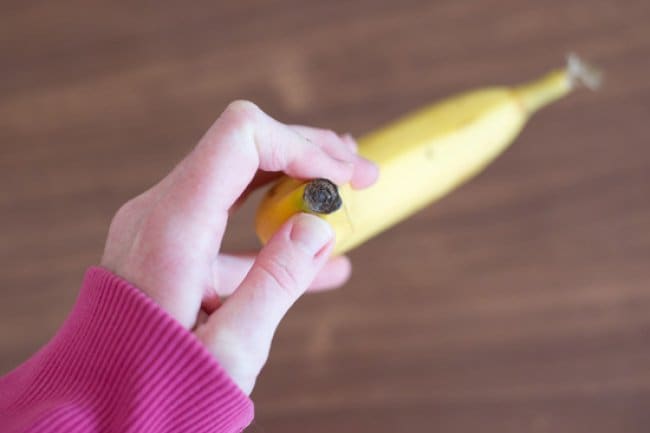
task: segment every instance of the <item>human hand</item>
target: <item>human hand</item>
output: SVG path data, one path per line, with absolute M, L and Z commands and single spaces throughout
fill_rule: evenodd
M 340 286 L 349 277 L 350 263 L 346 257 L 328 258 L 334 242 L 333 231 L 325 221 L 313 215 L 299 214 L 291 218 L 256 255 L 228 255 L 219 251 L 229 215 L 251 190 L 283 172 L 295 178 L 327 178 L 340 185 L 350 182 L 354 188 L 367 187 L 377 179 L 377 168 L 370 162 L 357 155 L 355 142 L 348 136 L 341 137 L 330 131 L 300 126 L 285 125 L 271 118 L 249 101 L 237 101 L 230 104 L 186 158 L 158 184 L 123 205 L 112 220 L 102 262 L 103 266 L 137 286 L 186 328 L 194 333 L 243 391 L 249 394 L 267 358 L 274 332 L 287 310 L 310 285 L 313 291 Z M 219 297 L 229 296 L 222 304 Z

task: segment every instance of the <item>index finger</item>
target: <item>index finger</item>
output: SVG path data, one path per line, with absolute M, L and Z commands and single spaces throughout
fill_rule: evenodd
M 253 103 L 246 101 L 232 102 L 206 133 L 194 150 L 175 170 L 164 199 L 169 204 L 164 206 L 171 220 L 192 221 L 203 223 L 210 222 L 214 229 L 213 238 L 221 239 L 230 207 L 245 190 L 259 169 L 267 171 L 281 171 L 292 177 L 301 179 L 326 178 L 338 184 L 349 183 L 354 171 L 353 155 L 348 159 L 337 158 L 327 153 L 319 143 L 304 137 L 292 128 L 277 121 L 266 114 Z M 347 144 L 341 139 L 341 148 L 348 148 Z

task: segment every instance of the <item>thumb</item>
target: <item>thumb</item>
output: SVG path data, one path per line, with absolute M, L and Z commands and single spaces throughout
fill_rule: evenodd
M 236 290 L 196 333 L 208 347 L 223 367 L 244 391 L 250 391 L 257 375 L 266 361 L 273 335 L 280 321 L 290 307 L 307 289 L 326 262 L 334 243 L 334 233 L 329 224 L 317 216 L 301 213 L 288 220 L 261 250 L 249 272 Z

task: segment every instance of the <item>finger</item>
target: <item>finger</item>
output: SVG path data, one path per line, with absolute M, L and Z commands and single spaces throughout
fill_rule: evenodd
M 333 157 L 323 150 L 319 143 L 307 140 L 291 128 L 271 118 L 252 103 L 245 101 L 237 101 L 230 104 L 201 140 L 195 149 L 175 171 L 174 180 L 160 206 L 165 212 L 167 222 L 183 222 L 177 225 L 179 231 L 194 226 L 204 227 L 209 224 L 215 231 L 209 235 L 210 241 L 220 243 L 228 215 L 228 211 L 252 180 L 259 169 L 274 172 L 281 171 L 295 178 L 306 179 L 322 177 L 327 178 L 338 184 L 348 183 L 353 173 L 353 164 Z
M 300 125 L 290 125 L 291 128 L 307 139 L 317 144 L 330 155 L 336 159 L 348 161 L 355 163 L 355 173 L 352 177 L 351 182 L 357 183 L 360 178 L 359 170 L 368 170 L 368 167 L 363 167 L 368 161 L 356 155 L 357 147 L 356 142 L 350 134 L 339 136 L 334 131 L 316 128 Z M 279 178 L 282 174 L 279 172 L 272 172 L 258 171 L 254 178 L 231 208 L 231 214 L 242 205 L 250 194 L 257 189 Z
M 250 361 L 251 368 L 256 374 L 265 362 L 273 335 L 281 319 L 290 307 L 313 281 L 316 275 L 324 265 L 334 244 L 334 236 L 332 228 L 322 219 L 313 215 L 300 213 L 289 219 L 261 250 L 252 267 L 241 284 L 230 297 L 210 318 L 201 330 L 200 337 L 230 374 L 246 376 L 240 380 L 251 381 L 250 372 L 241 372 L 236 365 L 231 366 L 223 365 L 222 357 L 226 363 L 233 362 L 232 353 L 221 344 L 224 340 L 235 341 Z M 253 385 L 249 383 L 245 388 Z
M 376 181 L 378 174 L 378 169 L 375 163 L 357 154 L 357 144 L 350 134 L 346 134 L 341 136 L 330 130 L 315 128 L 299 125 L 290 126 L 299 133 L 312 141 L 321 145 L 326 152 L 337 158 L 352 161 L 354 165 L 354 171 L 350 182 L 353 188 L 360 189 L 370 186 Z
M 215 273 L 216 283 L 216 294 L 221 297 L 225 297 L 230 296 L 241 283 L 252 266 L 257 254 L 220 254 L 214 266 L 219 270 Z M 322 291 L 337 288 L 344 284 L 348 280 L 351 273 L 351 264 L 349 258 L 345 256 L 337 256 L 328 260 L 323 267 L 307 290 L 309 292 Z
M 291 128 L 304 137 L 311 141 L 316 143 L 328 153 L 338 159 L 349 161 L 352 161 L 356 155 L 356 151 L 350 143 L 333 131 L 328 129 L 317 128 L 300 125 L 290 125 Z
M 366 158 L 362 158 L 366 163 L 362 168 L 357 168 L 353 176 L 352 186 L 357 189 L 367 188 L 377 181 L 379 174 L 379 168 L 377 164 Z M 358 144 L 351 134 L 347 133 L 342 135 L 342 139 L 357 152 L 358 150 Z
M 354 165 L 354 171 L 350 183 L 354 189 L 363 189 L 369 187 L 377 181 L 379 174 L 379 167 L 373 162 L 358 155 Z

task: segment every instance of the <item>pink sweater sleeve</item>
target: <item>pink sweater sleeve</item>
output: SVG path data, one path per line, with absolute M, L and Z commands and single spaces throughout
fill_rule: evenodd
M 253 419 L 253 405 L 193 335 L 182 327 L 135 287 L 104 269 L 96 267 L 87 272 L 78 298 L 72 313 L 52 341 L 26 362 L 0 380 L 0 432 L 158 432 L 209 432 L 220 433 L 241 432 Z

